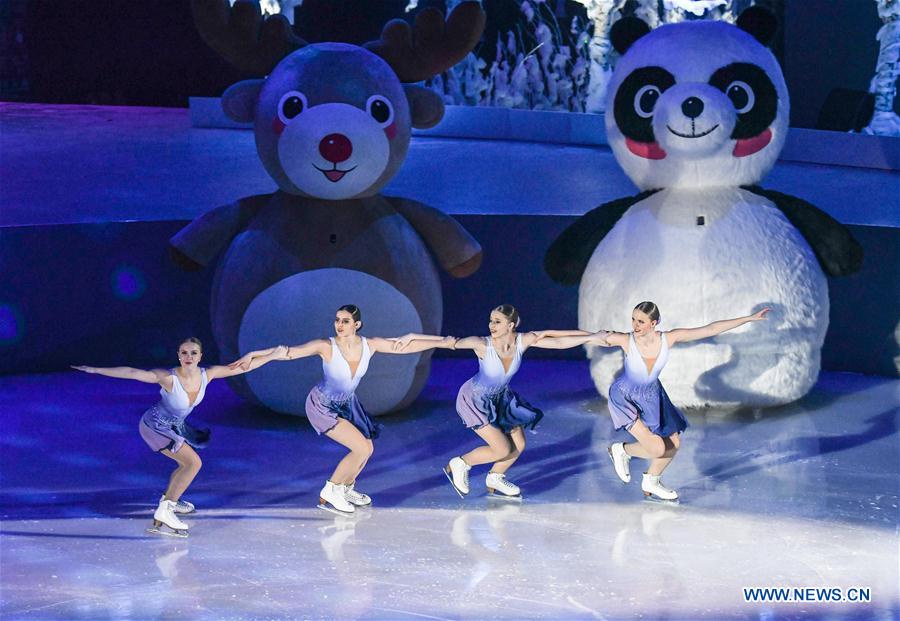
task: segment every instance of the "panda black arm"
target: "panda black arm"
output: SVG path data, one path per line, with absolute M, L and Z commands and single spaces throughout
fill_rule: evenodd
M 568 285 L 578 284 L 595 248 L 631 206 L 643 200 L 659 190 L 649 190 L 633 196 L 617 199 L 604 204 L 584 214 L 562 232 L 551 245 L 544 258 L 544 270 L 554 281 Z
M 189 271 L 200 269 L 210 263 L 215 257 L 247 224 L 271 198 L 271 194 L 247 197 L 230 204 L 218 207 L 207 212 L 196 218 L 169 240 L 169 253 L 173 261 L 181 268 Z
M 862 266 L 865 252 L 845 226 L 813 205 L 797 197 L 757 186 L 741 186 L 746 190 L 768 199 L 773 202 L 799 231 L 812 248 L 823 270 L 829 275 L 834 277 L 847 275 L 857 272 Z

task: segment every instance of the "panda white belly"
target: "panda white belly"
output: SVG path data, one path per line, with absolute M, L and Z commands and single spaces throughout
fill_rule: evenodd
M 662 322 L 658 330 L 702 326 L 713 321 L 746 315 L 767 305 L 772 308 L 768 321 L 754 322 L 707 340 L 679 344 L 671 351 L 669 361 L 660 378 L 675 404 L 684 407 L 709 406 L 766 406 L 787 403 L 804 395 L 816 381 L 820 364 L 820 351 L 828 325 L 829 309 L 827 281 L 808 243 L 769 200 L 738 188 L 696 190 L 662 190 L 630 208 L 596 248 L 582 278 L 579 295 L 579 325 L 586 330 L 608 329 L 629 333 L 631 308 L 647 299 L 659 305 Z M 622 350 L 590 347 L 591 375 L 603 396 L 622 367 Z

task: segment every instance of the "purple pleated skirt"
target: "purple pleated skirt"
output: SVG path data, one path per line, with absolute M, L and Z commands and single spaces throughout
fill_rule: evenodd
M 344 395 L 332 396 L 325 394 L 317 384 L 310 392 L 306 400 L 305 409 L 307 417 L 314 429 L 321 435 L 336 426 L 340 417 L 352 423 L 367 439 L 374 439 L 379 436 L 382 425 L 374 422 L 370 416 L 365 410 L 354 393 Z
M 623 373 L 614 382 L 610 389 L 608 406 L 615 429 L 629 429 L 639 418 L 654 435 L 665 437 L 682 432 L 689 426 L 683 413 L 673 404 L 659 380 L 648 384 L 636 384 L 627 380 Z
M 475 377 L 463 384 L 458 393 L 456 404 L 457 412 L 467 428 L 477 429 L 489 423 L 507 433 L 518 427 L 533 429 L 543 417 L 543 412 L 530 404 L 514 391 L 505 386 L 498 390 L 487 390 L 475 383 Z
M 186 443 L 197 449 L 205 448 L 208 444 L 210 436 L 210 429 L 200 429 L 190 426 L 183 420 L 167 416 L 164 410 L 157 405 L 154 405 L 144 413 L 139 422 L 139 431 L 142 438 L 153 451 L 158 452 L 167 448 L 175 453 Z

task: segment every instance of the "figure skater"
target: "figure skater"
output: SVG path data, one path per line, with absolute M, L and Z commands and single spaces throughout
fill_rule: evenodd
M 632 313 L 632 332 L 627 334 L 610 332 L 602 346 L 621 347 L 625 354 L 624 369 L 610 387 L 608 406 L 616 430 L 625 428 L 637 441 L 629 443 L 619 442 L 607 448 L 617 474 L 624 484 L 631 481 L 629 463 L 631 458 L 636 457 L 649 460 L 650 464 L 642 479 L 642 490 L 646 498 L 677 502 L 677 492 L 664 486 L 659 478 L 680 448 L 680 435 L 688 426 L 685 416 L 671 401 L 658 378 L 667 362 L 670 348 L 677 344 L 711 337 L 753 321 L 764 320 L 770 309 L 766 308 L 748 316 L 714 322 L 702 327 L 663 332 L 655 330 L 660 318 L 659 310 L 654 302 L 644 301 L 635 306 Z
M 479 372 L 460 387 L 456 402 L 456 409 L 465 426 L 473 430 L 486 444 L 450 460 L 444 471 L 457 493 L 462 497 L 469 493 L 468 473 L 472 466 L 488 463 L 494 463 L 486 477 L 486 487 L 490 494 L 499 493 L 502 497 L 521 498 L 521 489 L 506 478 L 506 473 L 521 455 L 525 448 L 524 428 L 534 428 L 544 414 L 521 397 L 507 386 L 520 367 L 522 356 L 530 346 L 551 349 L 565 349 L 588 343 L 601 343 L 607 333 L 593 334 L 578 330 L 551 330 L 518 334 L 516 328 L 520 322 L 519 314 L 513 306 L 504 304 L 494 309 L 489 316 L 489 337 L 474 336 L 458 339 L 451 347 L 455 349 L 473 349 L 479 360 Z M 416 345 L 418 335 L 413 335 L 410 345 Z M 409 337 L 401 337 L 401 348 Z
M 371 498 L 355 489 L 355 482 L 374 450 L 373 440 L 379 435 L 380 425 L 374 422 L 356 397 L 355 391 L 366 372 L 372 355 L 379 352 L 398 354 L 412 353 L 435 347 L 450 348 L 453 342 L 452 338 L 424 335 L 407 335 L 407 342 L 414 336 L 422 337 L 417 343 L 401 351 L 396 339 L 373 337 L 362 337 L 356 333 L 362 328 L 361 310 L 354 305 L 344 305 L 337 310 L 334 321 L 336 336 L 282 348 L 283 354 L 276 356 L 278 348 L 250 352 L 232 365 L 243 366 L 254 363 L 262 357 L 266 360 L 288 360 L 316 355 L 322 358 L 324 380 L 311 389 L 305 407 L 307 418 L 318 434 L 322 434 L 349 449 L 349 453 L 343 457 L 320 492 L 318 507 L 339 514 L 353 514 L 356 507 L 371 505 Z
M 160 385 L 160 401 L 148 409 L 140 419 L 139 430 L 141 436 L 151 449 L 175 461 L 178 465 L 174 471 L 154 513 L 152 526 L 147 531 L 151 533 L 187 537 L 189 526 L 175 514 L 186 514 L 195 511 L 194 505 L 181 497 L 200 470 L 202 463 L 195 449 L 205 447 L 209 438 L 209 429 L 198 430 L 187 424 L 185 419 L 204 398 L 207 385 L 212 380 L 242 374 L 269 361 L 265 358 L 260 358 L 246 368 L 234 368 L 227 366 L 198 367 L 202 356 L 202 344 L 196 337 L 183 340 L 178 349 L 179 368 L 143 370 L 129 367 L 111 367 L 71 366 L 76 370 L 115 378 L 128 379 Z M 273 351 L 273 357 L 284 351 Z M 162 529 L 164 524 L 169 530 Z

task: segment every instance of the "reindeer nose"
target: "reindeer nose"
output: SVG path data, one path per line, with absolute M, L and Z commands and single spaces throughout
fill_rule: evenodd
M 334 133 L 326 136 L 320 141 L 319 148 L 320 154 L 327 160 L 335 164 L 346 160 L 352 155 L 352 143 L 345 135 Z
M 692 119 L 696 118 L 702 114 L 704 107 L 703 101 L 696 97 L 689 97 L 682 103 L 681 107 L 684 115 Z

